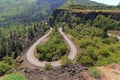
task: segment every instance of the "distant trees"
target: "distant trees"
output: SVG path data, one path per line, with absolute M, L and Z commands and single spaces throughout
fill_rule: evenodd
M 69 8 L 73 9 L 86 10 L 120 10 L 120 8 L 115 6 L 110 6 L 104 5 L 100 5 L 86 4 L 80 4 L 76 5 L 70 5 Z
M 0 32 L 2 35 L 0 37 L 0 64 L 1 70 L 0 68 L 1 72 L 0 70 L 1 74 L 0 72 L 1 76 L 3 74 L 10 69 L 12 68 L 10 67 L 14 64 L 15 65 L 13 61 L 11 63 L 10 60 L 14 60 L 15 62 L 15 59 L 21 55 L 23 51 L 24 51 L 29 47 L 30 47 L 31 44 L 44 34 L 44 32 L 46 32 L 49 28 L 49 27 L 45 25 L 41 22 L 35 22 L 37 23 L 32 23 L 28 25 L 25 25 L 23 24 L 11 26 L 9 25 L 11 27 L 7 28 L 9 27 L 4 28 L 0 27 Z M 11 58 L 8 60 L 4 58 L 6 58 L 9 57 Z M 9 61 L 10 63 L 10 64 L 8 63 Z M 4 67 L 5 65 L 5 69 Z

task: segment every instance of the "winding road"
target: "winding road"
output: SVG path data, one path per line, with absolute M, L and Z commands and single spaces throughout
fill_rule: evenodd
M 42 42 L 42 40 L 43 40 L 47 37 L 49 36 L 52 31 L 52 28 L 50 28 L 50 31 L 42 37 L 31 46 L 28 50 L 25 56 L 28 62 L 33 65 L 39 67 L 44 67 L 46 63 L 52 63 L 50 64 L 54 67 L 61 66 L 61 65 L 60 61 L 61 63 L 60 59 L 59 61 L 48 62 L 44 61 L 40 61 L 36 58 L 34 54 L 36 46 Z M 69 52 L 68 58 L 72 60 L 74 59 L 77 53 L 77 49 L 73 42 L 68 38 L 62 30 L 62 28 L 59 28 L 59 30 L 60 34 L 61 34 L 68 45 L 70 49 L 70 54 Z

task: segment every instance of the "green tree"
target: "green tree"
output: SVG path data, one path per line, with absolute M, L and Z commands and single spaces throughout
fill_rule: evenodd
M 79 61 L 82 65 L 87 66 L 93 66 L 94 64 L 92 63 L 94 63 L 92 59 L 88 56 L 82 56 L 80 60 Z
M 4 74 L 9 70 L 11 69 L 11 66 L 6 63 L 2 62 L 0 62 L 0 76 Z

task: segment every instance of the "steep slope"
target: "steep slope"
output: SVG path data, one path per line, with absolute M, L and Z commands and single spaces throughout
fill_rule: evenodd
M 26 22 L 37 21 L 41 19 L 45 18 L 45 16 L 43 16 L 48 14 L 55 9 L 63 4 L 66 0 L 54 0 L 56 1 L 48 0 L 1 0 L 0 3 L 0 26 L 5 26 L 7 23 L 7 25 L 11 24 L 11 22 L 17 23 L 20 22 Z
M 5 17 L 13 16 L 17 14 L 18 14 L 23 11 L 28 7 L 34 2 L 36 1 L 34 0 L 0 0 L 0 20 L 4 20 Z

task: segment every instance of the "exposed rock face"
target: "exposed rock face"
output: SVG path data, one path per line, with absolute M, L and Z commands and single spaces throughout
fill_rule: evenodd
M 112 19 L 120 21 L 120 12 L 96 12 L 93 11 L 89 12 L 72 12 L 72 14 L 77 16 L 78 17 L 83 18 L 81 19 L 86 20 L 91 19 L 92 20 L 96 18 L 96 16 L 100 15 L 104 15 L 105 17 L 109 17 L 110 15 L 111 19 Z M 64 11 L 65 11 L 67 10 L 60 9 L 56 9 L 53 13 L 54 18 L 59 14 Z
M 87 68 L 79 64 L 75 64 L 77 65 L 71 65 L 64 67 L 60 67 L 54 68 L 50 70 L 46 71 L 42 71 L 38 69 L 31 70 L 27 69 L 22 70 L 22 74 L 23 72 L 26 76 L 28 80 L 86 80 L 86 78 L 84 76 L 83 72 L 87 70 Z
M 119 17 L 120 13 L 120 12 L 94 12 L 84 13 L 80 12 L 82 13 L 77 13 L 73 12 L 73 14 L 77 15 L 77 16 L 82 18 L 86 20 L 90 19 L 93 20 L 97 17 L 96 16 L 100 15 L 104 15 L 105 17 L 109 17 L 110 15 L 111 19 L 112 19 L 120 21 L 120 15 Z M 82 15 L 82 16 L 81 17 L 81 15 Z

